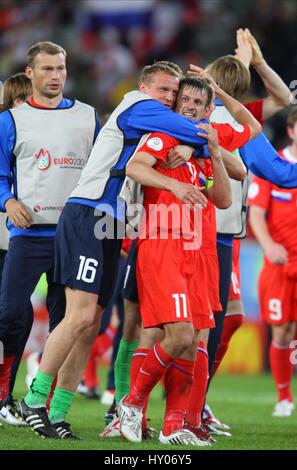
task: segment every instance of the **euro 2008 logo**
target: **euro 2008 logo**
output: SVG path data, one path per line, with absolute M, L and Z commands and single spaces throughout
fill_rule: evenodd
M 42 148 L 41 148 L 38 153 L 34 155 L 35 160 L 38 162 L 38 169 L 42 171 L 46 170 L 50 167 L 51 163 L 51 159 L 49 151 L 45 150 Z

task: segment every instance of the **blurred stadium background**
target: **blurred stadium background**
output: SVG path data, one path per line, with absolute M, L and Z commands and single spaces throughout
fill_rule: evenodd
M 203 66 L 219 56 L 234 52 L 236 45 L 236 28 L 248 27 L 257 38 L 267 61 L 288 84 L 297 79 L 297 0 L 0 0 L 0 77 L 2 81 L 12 74 L 23 70 L 26 64 L 26 50 L 31 44 L 43 40 L 49 40 L 61 44 L 68 52 L 68 78 L 65 95 L 85 101 L 96 107 L 102 119 L 115 108 L 122 98 L 123 94 L 137 86 L 138 73 L 142 66 L 156 60 L 165 59 L 177 62 L 185 71 L 191 62 Z M 259 321 L 256 283 L 262 259 L 261 251 L 255 241 L 248 239 L 242 243 L 241 262 L 242 290 L 246 314 L 246 323 L 236 335 L 221 370 L 240 373 L 259 373 L 266 368 L 266 341 L 267 333 Z M 43 280 L 34 295 L 36 320 L 26 352 L 40 350 L 47 331 L 47 317 L 44 304 L 46 286 Z M 287 110 L 268 121 L 265 132 L 277 149 L 287 144 L 285 121 Z M 256 75 L 252 73 L 252 87 L 248 98 L 261 97 L 264 92 L 263 87 Z

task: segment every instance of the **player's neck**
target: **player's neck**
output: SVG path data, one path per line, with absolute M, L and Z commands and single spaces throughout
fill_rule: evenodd
M 292 143 L 289 147 L 290 154 L 291 154 L 293 158 L 294 156 L 294 161 L 295 159 L 297 163 L 297 143 L 292 142 Z
M 57 108 L 57 107 L 60 103 L 63 97 L 62 94 L 59 94 L 58 96 L 51 98 L 44 96 L 34 90 L 33 91 L 33 96 L 32 94 L 33 101 L 39 105 L 49 108 Z

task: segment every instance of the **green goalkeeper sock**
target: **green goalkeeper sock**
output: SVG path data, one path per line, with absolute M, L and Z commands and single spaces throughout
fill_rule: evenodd
M 49 419 L 51 423 L 57 423 L 55 422 L 65 421 L 66 416 L 72 404 L 74 396 L 74 393 L 62 388 L 56 387 L 53 397 L 50 404 L 50 408 Z
M 120 343 L 116 360 L 115 365 L 115 399 L 117 404 L 125 395 L 129 393 L 130 385 L 130 367 L 132 359 L 133 354 L 138 345 L 138 341 L 129 342 L 123 338 Z
M 24 399 L 26 405 L 33 408 L 38 407 L 45 406 L 47 398 L 50 393 L 52 384 L 55 376 L 48 375 L 40 371 L 38 371 L 35 378 L 32 383 L 29 391 Z

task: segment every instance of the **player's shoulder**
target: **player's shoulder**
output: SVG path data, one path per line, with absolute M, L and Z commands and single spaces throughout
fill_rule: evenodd
M 76 99 L 69 99 L 67 100 L 69 103 L 69 107 L 74 106 L 80 107 L 86 109 L 87 109 L 93 112 L 95 111 L 95 108 L 92 106 L 86 103 Z
M 249 128 L 247 125 L 238 123 L 235 119 L 230 122 L 226 123 L 211 123 L 212 127 L 214 127 L 217 131 L 219 135 L 223 136 L 226 134 L 234 133 L 234 132 L 238 133 L 242 133 L 246 132 Z
M 27 102 L 23 102 L 23 103 L 15 107 L 3 112 L 0 116 L 4 115 L 12 117 L 14 115 L 21 114 L 25 111 L 27 111 L 32 108 L 31 107 Z M 9 119 L 9 117 L 6 118 Z
M 160 151 L 166 148 L 172 147 L 173 146 L 178 145 L 179 141 L 176 138 L 165 133 L 159 132 L 152 132 L 148 137 L 145 144 L 149 148 L 156 151 Z
M 262 195 L 266 194 L 270 194 L 274 186 L 272 183 L 257 176 L 254 176 L 249 187 L 248 192 L 248 196 L 250 200 L 250 201 L 255 199 Z
M 7 111 L 3 111 L 0 115 L 0 123 L 2 130 L 7 128 L 7 129 L 11 128 L 14 124 L 13 118 L 11 113 L 10 110 L 5 110 Z
M 153 108 L 159 109 L 164 107 L 166 109 L 159 101 L 154 99 L 148 95 L 138 90 L 133 90 L 135 91 L 128 92 L 124 97 L 121 103 L 119 104 L 123 103 L 127 106 L 129 104 L 131 108 L 136 110 L 144 108 L 147 109 Z

